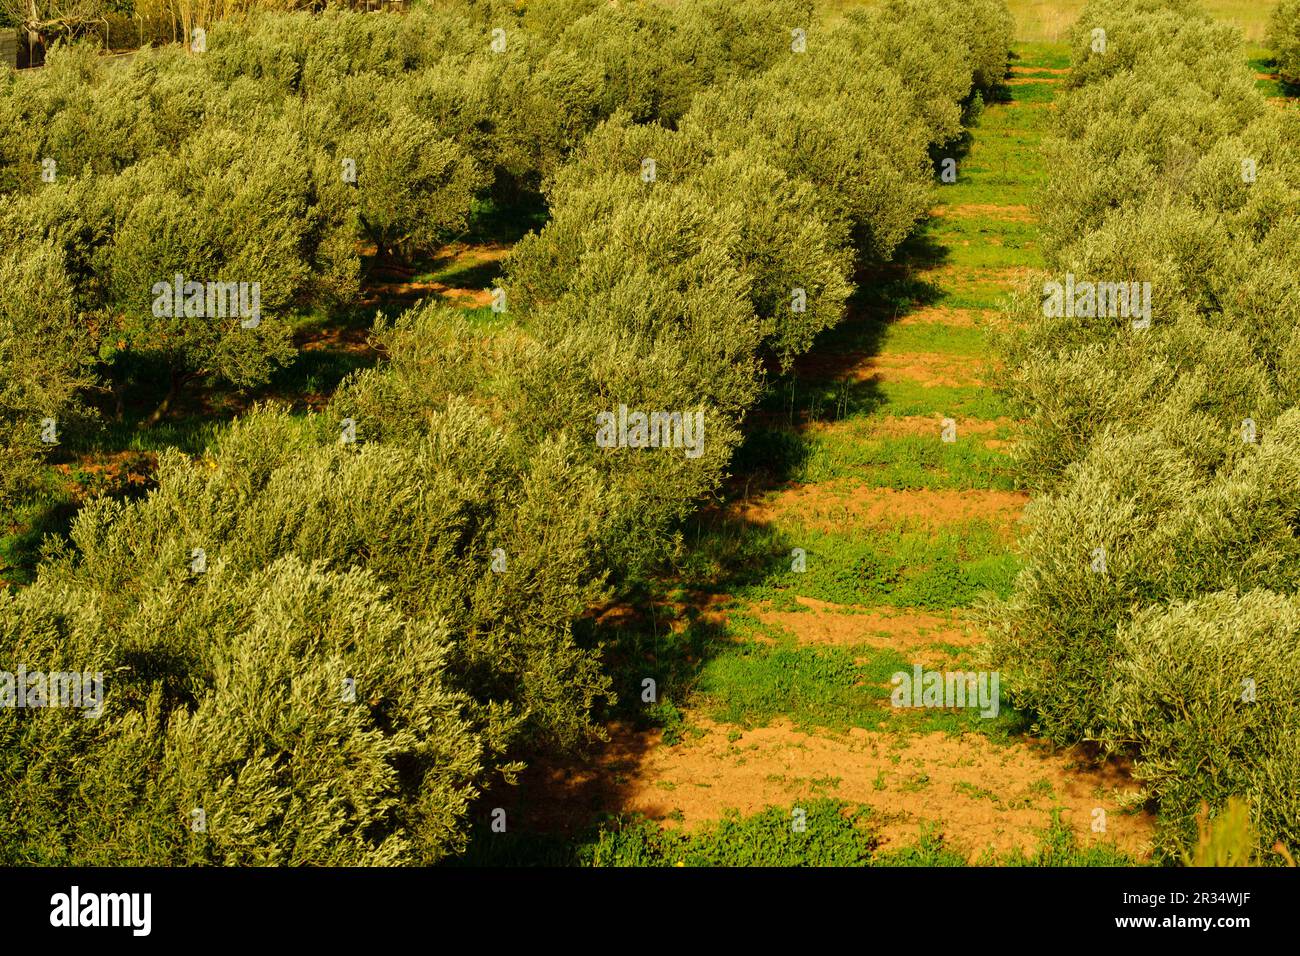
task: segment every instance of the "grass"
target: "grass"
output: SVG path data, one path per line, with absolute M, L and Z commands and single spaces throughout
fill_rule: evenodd
M 827 430 L 812 435 L 789 428 L 767 429 L 751 433 L 733 460 L 734 471 L 756 477 L 766 473 L 788 482 L 805 483 L 857 478 L 863 487 L 900 490 L 983 489 L 1013 490 L 1016 484 L 1008 454 L 983 444 L 986 436 L 963 437 L 959 432 L 955 443 L 942 442 L 936 421 L 933 436 L 917 435 L 864 439 L 855 421 L 849 420 L 843 429 Z M 972 408 L 956 403 L 935 407 L 938 401 L 915 407 L 906 414 L 937 413 L 969 416 Z
M 897 416 L 940 414 L 958 417 L 989 420 L 1006 417 L 1010 411 L 999 394 L 983 386 L 923 386 L 907 381 L 884 383 L 879 389 L 883 400 L 878 410 L 883 414 Z
M 833 435 L 813 440 L 802 465 L 792 476 L 797 482 L 825 481 L 857 476 L 866 487 L 900 490 L 944 489 L 1013 489 L 1016 483 L 1007 454 L 984 446 L 975 440 L 944 443 L 936 436 L 906 436 L 859 442 Z
M 770 807 L 746 817 L 736 812 L 691 832 L 679 828 L 665 829 L 640 817 L 614 818 L 589 830 L 576 841 L 540 834 L 493 834 L 485 830 L 474 842 L 470 857 L 453 865 L 556 865 L 606 867 L 870 866 L 878 839 L 865 810 L 824 798 L 785 808 Z
M 30 584 L 35 580 L 41 545 L 46 535 L 65 535 L 79 506 L 77 498 L 51 472 L 45 475 L 38 489 L 7 511 L 5 524 L 0 525 L 0 586 L 18 587 Z
M 1064 40 L 1068 29 L 1078 17 L 1085 4 L 1085 0 L 1008 0 L 1008 5 L 1016 22 L 1016 37 L 1023 41 L 1056 42 Z M 1202 0 L 1202 5 L 1212 16 L 1239 27 L 1247 41 L 1261 41 L 1265 36 L 1269 17 L 1275 4 L 1269 0 Z
M 761 726 L 783 717 L 802 729 L 841 732 L 853 727 L 901 732 L 983 733 L 1002 743 L 1027 729 L 1026 718 L 1002 701 L 998 716 L 985 719 L 974 709 L 895 708 L 890 705 L 891 675 L 900 671 L 911 673 L 915 658 L 895 650 L 866 644 L 805 646 L 779 623 L 764 623 L 753 610 L 766 600 L 773 609 L 804 610 L 790 599 L 793 592 L 758 591 L 735 595 L 729 605 L 714 605 L 714 610 L 727 609 L 725 623 L 700 615 L 695 606 L 666 606 L 667 595 L 647 596 L 638 606 L 658 605 L 653 618 L 603 632 L 609 648 L 605 662 L 621 700 L 611 715 L 643 729 L 661 727 L 665 745 L 677 744 L 692 732 L 689 713 L 705 713 L 713 720 L 739 727 Z M 941 654 L 946 669 L 982 670 L 971 649 L 935 642 L 926 654 L 928 659 Z M 936 574 L 929 577 L 936 610 L 952 605 L 957 588 Z M 641 692 L 647 677 L 655 681 L 657 698 L 653 706 L 642 703 Z M 874 573 L 887 589 L 901 584 L 891 566 Z M 900 582 L 904 589 L 917 586 L 916 578 Z M 1011 569 L 1002 568 L 999 573 L 1005 582 Z M 864 623 L 863 639 L 874 636 Z M 1006 558 L 995 556 L 990 563 L 995 566 Z
M 779 718 L 788 719 L 801 729 L 845 730 L 851 727 L 875 727 L 879 722 L 877 715 L 888 698 L 888 676 L 898 670 L 910 670 L 910 663 L 886 651 L 876 656 L 868 667 L 858 665 L 853 655 L 841 648 L 772 647 L 758 644 L 748 644 L 708 661 L 699 676 L 696 692 L 712 718 L 746 728 L 766 725 Z
M 692 547 L 674 571 L 672 580 L 693 581 L 697 590 L 729 594 L 749 601 L 782 600 L 787 607 L 795 594 L 839 604 L 945 609 L 968 606 L 980 593 L 1008 594 L 1019 560 L 1007 550 L 1006 529 L 980 519 L 957 522 L 938 529 L 908 529 L 901 521 L 885 527 L 853 527 L 847 517 L 836 519 L 832 505 L 826 519 L 839 521 L 842 529 L 834 532 L 805 528 L 796 517 L 768 524 L 701 517 L 689 537 Z M 802 549 L 805 571 L 794 571 L 793 549 Z
M 615 817 L 599 823 L 576 837 L 521 832 L 491 833 L 485 825 L 475 834 L 469 855 L 450 866 L 711 867 L 806 867 L 810 866 L 953 867 L 969 865 L 967 857 L 936 827 L 925 828 L 916 840 L 887 850 L 881 849 L 880 823 L 868 807 L 828 798 L 817 798 L 786 806 L 771 806 L 747 816 L 734 811 L 693 830 L 660 826 L 641 817 Z M 989 852 L 976 859 L 979 865 L 1078 867 L 1138 865 L 1136 861 L 1107 843 L 1080 847 L 1073 832 L 1055 813 L 1051 825 L 1042 831 L 1040 848 L 1028 856 L 1019 850 L 1000 854 Z
M 902 532 L 895 529 L 849 534 L 789 534 L 789 538 L 804 547 L 808 571 L 800 573 L 784 570 L 777 578 L 764 581 L 756 595 L 741 589 L 739 595 L 762 597 L 761 588 L 782 584 L 792 594 L 842 605 L 905 607 L 942 610 L 971 606 L 979 595 L 991 592 L 1006 597 L 1019 565 L 994 530 L 979 521 L 934 533 Z
M 667 747 L 690 739 L 694 714 L 736 729 L 787 721 L 806 732 L 840 734 L 857 727 L 900 741 L 918 733 L 981 734 L 1001 744 L 1015 743 L 1028 729 L 1027 717 L 1000 701 L 997 717 L 981 718 L 978 708 L 892 707 L 893 673 L 911 672 L 917 650 L 874 646 L 890 617 L 882 612 L 948 615 L 986 595 L 1007 595 L 1019 566 L 1003 519 L 961 520 L 933 527 L 888 513 L 864 522 L 847 505 L 838 519 L 834 488 L 828 494 L 752 522 L 724 508 L 702 511 L 683 529 L 688 548 L 663 581 L 647 581 L 629 603 L 644 611 L 637 620 L 583 636 L 605 640 L 616 688 L 624 700 L 616 716 L 640 727 L 661 726 Z M 987 325 L 980 314 L 907 324 L 896 320 L 925 307 L 996 311 L 1007 295 L 1010 272 L 1042 265 L 1029 202 L 1043 175 L 1036 150 L 1049 122 L 1045 105 L 1059 86 L 1047 70 L 1066 65 L 1063 50 L 1021 45 L 1019 65 L 1044 74 L 1035 82 L 1009 88 L 1010 101 L 986 108 L 959 164 L 958 182 L 937 191 L 946 214 L 933 216 L 904 247 L 899 265 L 862 284 L 844 324 L 821 335 L 812 352 L 819 362 L 773 380 L 731 465 L 748 480 L 732 493 L 748 495 L 784 485 L 831 482 L 853 489 L 940 490 L 1013 489 L 1012 463 L 1000 446 L 1016 427 L 992 382 Z M 968 859 L 934 831 L 906 847 L 879 852 L 867 811 L 828 803 L 817 820 L 820 842 L 809 846 L 790 833 L 790 810 L 774 808 L 746 819 L 733 813 L 692 833 L 614 819 L 568 859 L 590 865 L 774 864 L 829 859 L 865 865 L 964 865 Z M 847 622 L 845 644 L 802 643 L 799 613 L 813 614 L 798 598 L 828 601 Z M 938 633 L 919 653 L 951 670 L 982 670 L 971 647 L 952 646 Z M 1065 848 L 1072 832 L 1063 827 L 1043 842 L 1050 859 L 1096 862 L 1098 858 Z M 943 417 L 991 424 L 943 443 L 938 428 Z M 641 705 L 636 692 L 645 676 L 654 676 L 660 697 L 652 708 Z M 900 370 L 883 377 L 864 371 L 863 364 L 879 354 Z M 903 785 L 925 793 L 931 781 L 919 774 Z M 852 638 L 855 617 L 862 622 L 861 640 Z
M 810 377 L 786 376 L 774 383 L 758 407 L 758 413 L 769 421 L 782 418 L 792 424 L 796 421 L 830 421 L 851 418 L 923 415 L 962 407 L 964 417 L 998 418 L 1006 414 L 1006 407 L 996 395 L 984 386 L 920 384 L 916 379 L 861 377 L 850 369 Z M 864 357 L 880 350 L 883 341 L 885 350 L 897 354 L 921 351 L 957 358 L 975 357 L 971 349 L 986 338 L 985 331 L 938 324 L 934 326 L 894 326 L 887 329 L 846 327 L 840 336 L 830 337 L 818 346 L 835 354 L 864 353 Z
M 983 217 L 968 217 L 946 216 L 931 222 L 930 228 L 938 231 L 950 249 L 948 261 L 951 265 L 973 268 L 1041 267 L 1043 263 L 1037 247 L 1037 230 L 1033 222 L 990 221 Z M 989 199 L 1006 200 L 1010 196 L 1004 189 Z M 1003 200 L 994 205 L 1011 205 Z
M 987 333 L 979 327 L 953 326 L 939 323 L 927 324 L 901 324 L 895 323 L 886 328 L 881 338 L 881 349 L 893 352 L 923 352 L 954 356 L 973 357 L 985 354 L 988 348 Z
M 1257 77 L 1255 85 L 1265 96 L 1272 98 L 1285 97 L 1289 98 L 1300 97 L 1300 86 L 1283 82 L 1278 73 L 1278 64 L 1274 58 L 1272 51 L 1262 47 L 1252 47 L 1247 50 L 1249 67 L 1257 74 L 1268 74 L 1268 77 Z
M 894 707 L 891 703 L 894 673 L 912 674 L 915 660 L 894 650 L 869 647 L 809 647 L 748 643 L 731 648 L 706 662 L 695 684 L 692 705 L 706 711 L 711 719 L 749 729 L 785 719 L 802 731 L 842 733 L 854 728 L 898 734 L 942 732 L 950 734 L 981 733 L 1003 744 L 1028 728 L 1028 718 L 1000 698 L 996 716 L 983 716 L 978 708 Z M 977 671 L 977 666 L 970 660 L 955 660 L 947 663 L 945 670 Z

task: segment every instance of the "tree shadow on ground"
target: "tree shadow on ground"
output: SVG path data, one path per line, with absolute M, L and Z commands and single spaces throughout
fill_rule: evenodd
M 746 436 L 735 457 L 721 500 L 698 510 L 684 526 L 685 555 L 656 579 L 630 583 L 614 605 L 597 610 L 575 626 L 575 636 L 583 646 L 602 645 L 606 673 L 610 674 L 619 702 L 595 718 L 610 730 L 611 739 L 577 755 L 532 755 L 516 787 L 501 787 L 477 805 L 470 851 L 464 862 L 474 864 L 561 864 L 573 862 L 574 839 L 592 839 L 600 823 L 625 813 L 634 776 L 654 747 L 682 733 L 682 711 L 708 662 L 737 641 L 722 610 L 730 592 L 771 582 L 790 569 L 791 542 L 768 524 L 747 519 L 729 506 L 730 501 L 785 483 L 802 465 L 809 448 L 801 433 L 827 408 L 826 392 L 834 393 L 836 413 L 842 417 L 870 413 L 887 401 L 875 378 L 855 373 L 880 350 L 889 325 L 910 312 L 934 304 L 943 293 L 925 275 L 946 262 L 948 256 L 923 223 L 899 249 L 893 262 L 861 268 L 843 322 L 819 335 L 812 348 L 785 371 L 769 365 L 769 388 L 745 423 Z M 491 830 L 490 813 L 504 808 L 511 837 Z M 655 682 L 655 702 L 643 699 L 647 678 Z
M 47 536 L 66 538 L 70 530 L 72 521 L 80 507 L 80 503 L 71 498 L 52 495 L 42 495 L 24 503 L 22 508 L 14 514 L 16 518 L 21 514 L 22 521 L 7 522 L 8 526 L 0 526 L 0 591 L 6 586 L 17 587 L 29 585 L 35 581 L 43 543 Z
M 515 785 L 497 785 L 476 804 L 469 854 L 455 862 L 466 865 L 574 865 L 578 846 L 596 840 L 602 826 L 625 816 L 633 792 L 641 792 L 635 777 L 654 747 L 679 741 L 686 730 L 681 706 L 692 695 L 701 667 L 721 647 L 735 644 L 726 627 L 704 607 L 647 596 L 645 601 L 609 608 L 579 623 L 578 629 L 587 638 L 596 633 L 607 646 L 604 662 L 618 700 L 593 717 L 609 737 L 578 752 L 532 752 Z M 644 806 L 644 811 L 652 820 L 671 813 L 671 805 Z M 492 813 L 503 810 L 508 827 L 504 833 L 492 830 Z
M 913 233 L 900 248 L 895 262 L 864 270 L 857 278 L 857 290 L 848 303 L 844 321 L 818 335 L 813 347 L 794 361 L 793 366 L 784 372 L 769 366 L 770 383 L 764 396 L 745 421 L 745 439 L 733 458 L 730 478 L 723 489 L 728 498 L 753 495 L 787 483 L 804 467 L 811 447 L 802 435 L 812 423 L 872 414 L 888 400 L 875 377 L 861 372 L 879 352 L 889 327 L 901 317 L 940 301 L 943 291 L 927 278 L 927 272 L 946 264 L 948 251 L 937 244 L 925 226 Z

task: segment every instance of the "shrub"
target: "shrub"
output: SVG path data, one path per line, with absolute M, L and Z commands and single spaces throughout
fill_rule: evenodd
M 371 127 L 346 139 L 337 154 L 354 160 L 356 167 L 359 222 L 383 253 L 392 249 L 410 250 L 435 248 L 452 235 L 465 229 L 473 196 L 486 185 L 486 177 L 453 141 L 439 138 L 437 127 L 404 110 L 389 117 L 382 126 Z
M 573 645 L 568 623 L 602 594 L 589 542 L 607 510 L 599 483 L 590 480 L 561 443 L 534 450 L 532 461 L 514 459 L 506 442 L 461 401 L 431 419 L 418 441 L 403 444 L 365 441 L 369 422 L 356 423 L 361 447 L 322 440 L 333 432 L 324 418 L 298 422 L 279 410 L 250 415 L 222 435 L 204 463 L 194 464 L 173 453 L 160 457 L 157 491 L 140 504 L 97 502 L 80 511 L 70 536 L 74 548 L 49 569 L 115 602 L 138 600 L 149 588 L 187 577 L 193 548 L 203 548 L 208 562 L 246 575 L 289 555 L 336 571 L 362 565 L 373 573 L 405 612 L 440 619 L 453 632 L 453 666 L 482 696 L 483 718 L 502 739 L 510 726 L 528 731 L 534 739 L 580 740 L 587 732 L 589 707 L 605 686 L 592 654 Z M 491 573 L 493 548 L 507 549 L 507 572 Z
M 114 220 L 112 241 L 104 253 L 109 309 L 119 317 L 119 334 L 133 353 L 161 358 L 176 387 L 188 376 L 208 374 L 244 387 L 265 381 L 274 367 L 286 363 L 291 353 L 287 315 L 308 279 L 309 263 L 303 254 L 311 235 L 311 196 L 301 170 L 302 143 L 291 135 L 265 136 L 256 155 L 247 152 L 243 136 L 235 130 L 215 131 L 201 143 L 189 142 L 175 158 L 160 154 L 126 172 L 111 185 Z M 178 314 L 172 296 L 160 291 L 159 283 L 172 284 L 178 274 L 184 283 L 246 282 L 249 293 L 239 314 L 211 315 L 205 300 L 203 310 L 192 309 L 187 296 L 184 314 Z
M 558 213 L 542 232 L 521 242 L 510 258 L 510 284 L 525 303 L 554 301 L 563 289 L 580 290 L 573 253 L 582 248 L 591 257 L 611 240 L 593 236 L 600 221 L 592 219 L 590 201 L 579 194 L 605 178 L 627 203 L 652 191 L 682 195 L 715 207 L 714 221 L 736 230 L 727 241 L 730 257 L 746 277 L 749 302 L 762 323 L 762 347 L 784 366 L 811 345 L 816 333 L 839 322 L 849 290 L 851 251 L 825 222 L 806 211 L 814 201 L 813 189 L 740 150 L 716 159 L 688 136 L 655 126 L 632 126 L 621 116 L 597 128 L 547 192 Z M 650 188 L 641 181 L 642 161 L 648 157 L 655 161 L 656 183 Z
M 160 454 L 156 489 L 142 501 L 96 500 L 79 511 L 67 541 L 52 541 L 34 586 L 0 604 L 0 648 L 44 665 L 79 659 L 111 675 L 105 717 L 72 726 L 57 713 L 0 717 L 0 811 L 13 838 L 0 853 L 19 862 L 266 863 L 432 863 L 463 848 L 471 803 L 545 749 L 575 750 L 601 734 L 593 719 L 614 697 L 598 651 L 575 638 L 573 625 L 628 575 L 653 567 L 680 546 L 680 520 L 719 486 L 762 385 L 764 357 L 786 363 L 840 317 L 854 260 L 887 257 L 925 211 L 931 189 L 927 148 L 952 133 L 957 103 L 989 69 L 977 63 L 990 3 L 908 54 L 906 4 L 894 4 L 873 51 L 855 49 L 871 30 L 846 28 L 795 56 L 788 31 L 811 14 L 802 0 L 744 6 L 699 0 L 671 7 L 572 2 L 515 5 L 457 1 L 398 17 L 276 15 L 216 27 L 205 58 L 139 57 L 128 75 L 147 99 L 183 73 L 180 101 L 159 126 L 50 185 L 15 176 L 1 210 L 3 251 L 37 240 L 66 271 L 67 310 L 93 311 L 102 343 L 123 340 L 180 368 L 252 384 L 286 354 L 286 313 L 356 287 L 358 227 L 412 251 L 459 228 L 475 195 L 548 186 L 552 221 L 513 253 L 507 287 L 513 322 L 492 336 L 442 306 L 422 306 L 375 330 L 388 361 L 349 379 L 321 415 L 258 407 L 222 431 L 197 462 L 174 450 Z M 269 322 L 253 330 L 152 315 L 152 284 L 177 270 L 198 277 L 261 279 Z M 595 415 L 623 404 L 650 412 L 704 413 L 701 451 L 598 447 Z M 104 87 L 102 114 L 119 130 L 131 113 L 99 66 L 72 52 L 40 108 Z M 651 147 L 663 161 L 664 179 L 642 183 L 639 164 Z M 865 844 L 841 825 L 826 861 Z M 358 706 L 340 708 L 336 690 L 347 675 L 357 680 Z M 358 190 L 340 183 L 339 161 L 358 158 Z M 206 836 L 184 829 L 193 807 L 209 809 Z M 0 105 L 6 118 L 25 108 L 7 84 Z M 508 30 L 505 53 L 486 49 L 494 26 Z M 807 310 L 789 308 L 796 287 L 806 290 Z M 808 853 L 788 840 L 771 852 Z M 887 63 L 897 51 L 907 78 Z
M 539 349 L 515 370 L 521 401 L 516 419 L 536 441 L 549 434 L 568 433 L 601 473 L 619 488 L 620 500 L 627 502 L 606 539 L 617 552 L 638 564 L 672 545 L 667 527 L 690 512 L 696 499 L 718 484 L 739 437 L 739 420 L 758 394 L 757 352 L 763 328 L 748 299 L 751 279 L 740 268 L 741 227 L 736 218 L 698 191 L 651 188 L 631 177 L 606 177 L 568 201 L 543 233 L 521 243 L 511 258 L 510 291 L 516 275 L 565 277 L 568 285 L 553 300 L 537 302 L 527 318 Z M 698 458 L 681 450 L 599 448 L 595 442 L 598 413 L 616 413 L 622 404 L 634 411 L 701 414 L 705 430 Z
M 1095 690 L 1109 685 L 1117 659 L 1115 631 L 1137 609 L 1189 598 L 1206 591 L 1263 587 L 1285 591 L 1300 582 L 1300 546 L 1288 522 L 1287 496 L 1300 475 L 1288 460 L 1300 414 L 1290 413 L 1262 441 L 1256 454 L 1246 456 L 1224 474 L 1208 480 L 1198 475 L 1193 463 L 1152 435 L 1105 436 L 1098 440 L 1060 493 L 1035 499 L 1027 513 L 1030 529 L 1023 544 L 1028 562 L 994 630 L 994 647 L 1020 700 L 1036 711 L 1045 734 L 1061 742 L 1105 737 L 1108 711 Z M 1196 555 L 1196 561 L 1171 563 L 1168 554 Z
M 1164 77 L 1121 74 L 1085 87 L 1062 100 L 1059 109 L 1059 127 L 1046 149 L 1049 165 L 1060 173 L 1051 177 L 1041 200 L 1045 249 L 1050 258 L 1099 227 L 1111 210 L 1139 208 L 1144 202 L 1167 206 L 1169 193 L 1182 194 L 1200 157 L 1225 138 L 1239 134 L 1269 108 L 1248 89 L 1247 79 L 1235 72 L 1236 84 L 1230 95 L 1222 97 L 1195 86 L 1180 87 L 1172 93 Z
M 1014 36 L 1014 21 L 1007 5 L 999 0 L 976 0 L 972 3 L 952 5 L 939 0 L 888 0 L 884 5 L 884 19 L 909 26 L 917 38 L 955 34 L 965 48 L 961 60 L 974 88 L 987 91 L 1000 85 L 1007 72 L 1007 58 Z
M 50 446 L 44 439 L 58 436 L 78 410 L 76 393 L 94 381 L 88 371 L 91 360 L 88 337 L 77 323 L 73 291 L 60 251 L 48 244 L 28 244 L 0 252 L 0 437 L 0 504 L 6 504 L 32 481 L 41 453 Z M 52 419 L 56 429 L 52 437 L 46 432 L 45 419 Z
M 969 53 L 961 33 L 951 18 L 920 18 L 914 4 L 887 4 L 878 8 L 848 10 L 844 25 L 834 39 L 846 41 L 858 56 L 870 57 L 874 65 L 890 69 L 898 75 L 914 101 L 916 111 L 929 129 L 929 141 L 938 146 L 956 138 L 962 131 L 962 106 L 971 93 L 973 77 Z
M 1235 796 L 1244 796 L 1251 807 L 1257 845 L 1267 849 L 1279 841 L 1292 852 L 1300 843 L 1300 794 L 1294 785 L 1300 774 L 1300 602 L 1295 597 L 1257 589 L 1246 593 L 1219 592 L 1137 614 L 1118 634 L 1120 668 L 1107 705 L 1114 718 L 1113 739 L 1136 746 L 1140 755 L 1134 771 L 1160 803 L 1166 843 L 1175 847 L 1194 843 L 1197 816 L 1203 802 L 1223 808 Z
M 741 149 L 763 159 L 792 178 L 805 178 L 816 190 L 815 213 L 844 235 L 850 235 L 866 257 L 887 259 L 928 208 L 932 174 L 927 152 L 928 130 L 912 120 L 910 100 L 896 75 L 884 69 L 872 69 L 815 47 L 755 79 L 721 85 L 699 94 L 682 128 L 720 153 Z
M 1282 0 L 1273 12 L 1269 26 L 1268 41 L 1274 52 L 1280 74 L 1285 82 L 1295 84 L 1300 83 L 1300 3 L 1295 0 Z
M 448 651 L 446 633 L 402 618 L 364 571 L 329 573 L 288 558 L 241 580 L 217 566 L 197 586 L 176 581 L 142 594 L 142 603 L 123 615 L 109 611 L 93 593 L 43 582 L 13 596 L 0 593 L 0 637 L 8 659 L 49 671 L 98 672 L 103 676 L 103 715 L 93 719 L 69 710 L 7 711 L 0 718 L 0 753 L 6 785 L 0 795 L 0 815 L 8 835 L 1 853 L 10 865 L 384 865 L 435 862 L 464 845 L 458 821 L 474 791 L 483 745 L 461 714 L 463 699 L 443 686 Z M 205 813 L 205 831 L 191 831 L 193 809 Z M 345 678 L 355 682 L 354 700 L 345 693 Z
M 1295 240 L 1300 214 L 1300 164 L 1282 144 L 1295 135 L 1295 120 L 1268 107 L 1238 56 L 1237 36 L 1181 0 L 1123 3 L 1090 2 L 1076 28 L 1073 88 L 1059 106 L 1057 135 L 1048 148 L 1054 175 L 1045 196 L 1044 243 L 1051 280 L 1151 282 L 1151 327 L 1134 330 L 1129 315 L 1051 317 L 1033 286 L 1012 305 L 1017 327 L 1002 344 L 1012 375 L 1008 390 L 1017 409 L 1030 420 L 1017 453 L 1025 480 L 1045 492 L 1027 510 L 1026 564 L 1009 599 L 991 609 L 994 656 L 1014 700 L 1035 712 L 1042 732 L 1063 744 L 1091 739 L 1131 754 L 1162 810 L 1164 847 L 1176 858 L 1188 849 L 1201 800 L 1217 813 L 1238 795 L 1250 801 L 1261 855 L 1280 836 L 1292 841 L 1298 773 L 1287 736 L 1295 720 L 1294 695 L 1284 690 L 1263 710 L 1239 708 L 1224 682 L 1242 665 L 1266 673 L 1246 643 L 1293 640 L 1286 628 L 1268 630 L 1300 584 L 1300 541 L 1297 537 L 1295 447 L 1300 438 L 1296 384 Z M 1106 30 L 1105 51 L 1090 46 L 1094 28 Z M 1230 748 L 1246 741 L 1254 756 L 1239 760 Z M 1255 160 L 1257 177 L 1248 177 L 1242 157 Z
M 1130 72 L 1148 76 L 1171 72 L 1178 74 L 1191 72 L 1200 80 L 1212 83 L 1215 76 L 1241 75 L 1243 66 L 1236 57 L 1240 46 L 1240 33 L 1231 25 L 1219 23 L 1203 13 L 1196 0 L 1090 0 L 1070 32 L 1072 70 L 1068 82 L 1074 86 L 1089 84 L 1102 78 Z M 1095 43 L 1094 30 L 1105 30 L 1104 48 Z

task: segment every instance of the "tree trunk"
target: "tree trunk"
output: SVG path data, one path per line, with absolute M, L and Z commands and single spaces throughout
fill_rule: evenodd
M 377 258 L 391 258 L 395 256 L 395 250 L 385 245 L 383 241 L 382 234 L 371 226 L 362 214 L 357 217 L 363 229 L 376 245 Z
M 169 388 L 161 403 L 155 409 L 138 427 L 142 429 L 154 427 L 170 410 L 172 405 L 179 396 L 184 386 L 200 373 L 173 370 L 170 375 Z
M 40 18 L 36 0 L 28 0 L 28 21 L 26 25 L 26 29 L 28 44 L 28 67 L 34 66 L 34 47 L 41 41 L 35 25 L 40 22 Z

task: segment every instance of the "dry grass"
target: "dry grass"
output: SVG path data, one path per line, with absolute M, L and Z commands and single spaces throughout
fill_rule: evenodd
M 1066 30 L 1077 18 L 1087 0 L 1007 0 L 1016 22 L 1016 39 L 1027 42 L 1057 42 L 1064 39 Z M 1247 43 L 1263 43 L 1269 17 L 1276 4 L 1270 0 L 1202 0 L 1202 4 L 1210 14 L 1223 21 L 1233 23 L 1241 30 Z M 852 8 L 873 5 L 871 0 L 822 0 L 822 7 L 832 15 Z

